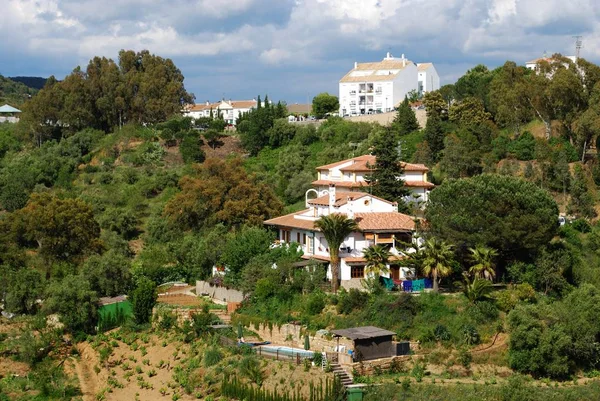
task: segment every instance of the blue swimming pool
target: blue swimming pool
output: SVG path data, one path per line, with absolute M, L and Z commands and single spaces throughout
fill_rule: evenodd
M 280 356 L 294 358 L 298 356 L 304 359 L 310 359 L 314 357 L 314 351 L 308 351 L 303 349 L 284 346 L 267 345 L 263 345 L 258 348 L 256 352 L 259 354 L 263 354 L 269 356 Z

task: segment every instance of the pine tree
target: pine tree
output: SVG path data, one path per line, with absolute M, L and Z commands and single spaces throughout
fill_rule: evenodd
M 371 186 L 372 194 L 393 202 L 398 202 L 400 210 L 407 210 L 404 198 L 411 193 L 404 185 L 404 181 L 400 178 L 403 174 L 403 170 L 395 141 L 395 136 L 388 130 L 381 133 L 375 142 L 372 154 L 376 156 L 376 160 L 373 173 L 368 176 L 367 179 Z
M 435 161 L 439 160 L 439 153 L 443 150 L 444 146 L 444 133 L 442 128 L 440 115 L 436 111 L 432 110 L 429 114 L 425 129 L 424 138 L 427 142 L 434 160 Z
M 261 98 L 260 95 L 257 98 L 257 104 L 256 109 L 260 109 L 262 106 Z
M 407 96 L 398 108 L 397 114 L 393 122 L 393 126 L 398 134 L 401 136 L 406 135 L 420 128 L 415 114 L 410 105 Z
M 594 201 L 593 197 L 589 191 L 585 174 L 582 166 L 576 165 L 573 179 L 571 180 L 570 191 L 571 198 L 568 207 L 569 213 L 581 215 L 588 218 L 592 218 L 596 216 L 596 213 L 594 209 Z

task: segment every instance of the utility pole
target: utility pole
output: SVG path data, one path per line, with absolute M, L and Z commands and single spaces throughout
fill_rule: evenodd
M 576 35 L 572 37 L 576 39 L 575 44 L 575 48 L 576 50 L 575 57 L 577 61 L 580 57 L 580 53 L 582 46 L 582 36 L 580 35 Z

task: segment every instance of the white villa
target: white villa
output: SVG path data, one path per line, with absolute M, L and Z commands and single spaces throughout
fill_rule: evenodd
M 279 244 L 295 242 L 299 244 L 304 253 L 303 258 L 326 262 L 330 262 L 329 248 L 326 240 L 319 230 L 314 227 L 314 222 L 323 216 L 335 213 L 343 214 L 356 220 L 361 231 L 351 233 L 344 241 L 340 250 L 340 276 L 342 286 L 348 288 L 361 288 L 361 280 L 366 277 L 365 270 L 366 261 L 362 252 L 372 245 L 381 244 L 388 247 L 393 256 L 389 259 L 390 275 L 394 280 L 402 280 L 411 275 L 411 269 L 400 266 L 404 255 L 397 248 L 405 249 L 404 244 L 413 242 L 413 234 L 415 230 L 415 222 L 412 217 L 398 212 L 396 204 L 363 192 L 347 192 L 337 191 L 336 185 L 331 184 L 326 194 L 308 200 L 308 195 L 316 190 L 307 190 L 306 205 L 307 209 L 294 213 L 268 220 L 263 223 L 279 228 Z M 329 266 L 327 275 L 331 279 L 331 266 Z
M 423 88 L 422 92 L 439 89 L 439 77 L 432 63 L 422 63 L 421 80 L 417 64 L 406 59 L 402 53 L 401 58 L 395 58 L 388 52 L 385 58 L 379 62 L 359 63 L 355 62 L 354 67 L 339 82 L 340 116 L 390 112 L 412 91 L 419 92 L 419 84 L 422 83 Z
M 438 74 L 433 64 L 434 63 L 417 63 L 418 79 L 418 92 L 419 96 L 421 96 L 428 92 L 434 91 L 440 89 L 440 79 Z
M 559 62 L 559 60 L 553 56 L 547 57 L 545 54 L 543 57 L 537 58 L 526 62 L 526 68 L 534 71 L 539 72 L 540 63 L 544 61 L 550 64 L 553 64 Z M 562 56 L 568 59 L 574 63 L 578 62 L 575 56 Z M 568 63 L 564 62 L 562 63 L 565 68 L 569 68 Z
M 215 117 L 219 112 L 223 117 L 223 118 L 228 124 L 235 125 L 238 117 L 257 107 L 257 102 L 256 98 L 251 100 L 242 100 L 238 101 L 230 100 L 224 100 L 214 103 L 207 102 L 203 104 L 197 104 L 188 106 L 183 112 L 184 116 L 188 116 L 194 119 L 205 117 L 210 117 L 211 110 Z
M 368 192 L 368 188 L 369 184 L 366 180 L 366 176 L 372 173 L 376 161 L 376 157 L 372 155 L 364 155 L 334 163 L 317 167 L 317 180 L 312 182 L 320 197 L 327 192 L 331 184 L 346 191 L 359 191 Z M 428 201 L 430 191 L 435 185 L 428 181 L 427 174 L 429 170 L 424 164 L 403 163 L 402 164 L 404 172 L 400 178 L 405 181 L 405 186 L 411 190 L 412 196 L 406 201 L 423 203 Z

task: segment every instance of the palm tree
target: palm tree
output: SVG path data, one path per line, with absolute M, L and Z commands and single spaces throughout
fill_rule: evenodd
M 431 276 L 433 283 L 433 290 L 437 293 L 439 290 L 439 282 L 443 276 L 444 277 L 450 274 L 451 270 L 451 265 L 454 259 L 454 253 L 451 246 L 443 241 L 436 238 L 431 238 L 426 240 L 421 251 L 421 268 L 423 273 L 427 276 Z
M 495 276 L 495 265 L 494 260 L 498 255 L 498 251 L 492 248 L 481 245 L 479 245 L 474 248 L 468 248 L 471 253 L 470 257 L 474 265 L 468 270 L 474 277 L 486 279 L 492 281 Z
M 339 286 L 339 266 L 340 262 L 339 257 L 339 248 L 346 237 L 351 233 L 359 230 L 358 225 L 354 219 L 347 218 L 346 215 L 335 213 L 334 214 L 326 215 L 315 221 L 314 226 L 322 232 L 328 244 L 331 262 L 333 289 L 334 293 L 336 293 Z
M 470 281 L 468 275 L 464 274 L 464 281 L 458 284 L 462 287 L 462 291 L 471 303 L 476 303 L 480 301 L 490 300 L 490 294 L 493 289 L 492 283 L 487 280 L 475 277 L 472 281 Z
M 377 276 L 389 272 L 389 268 L 387 264 L 389 259 L 391 255 L 389 250 L 380 245 L 373 245 L 363 250 L 363 254 L 366 260 L 366 270 L 368 273 L 372 273 Z

